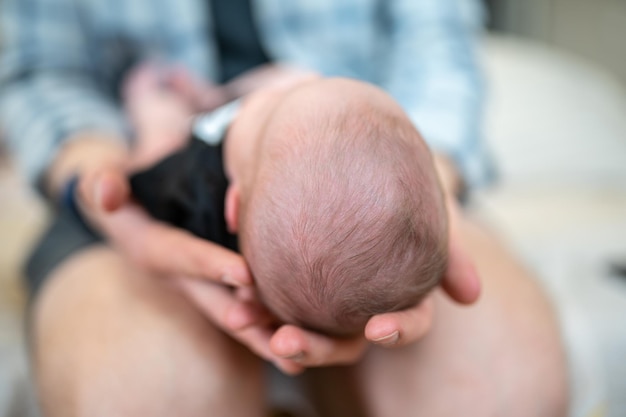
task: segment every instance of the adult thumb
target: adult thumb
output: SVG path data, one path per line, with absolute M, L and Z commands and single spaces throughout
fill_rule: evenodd
M 80 189 L 81 197 L 88 207 L 99 211 L 112 212 L 116 210 L 126 203 L 130 197 L 130 187 L 128 179 L 125 172 L 118 168 L 102 168 L 85 177 L 81 180 Z

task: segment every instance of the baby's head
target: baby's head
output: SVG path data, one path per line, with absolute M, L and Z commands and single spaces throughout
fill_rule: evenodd
M 429 151 L 410 121 L 396 103 L 379 89 L 360 82 L 336 79 L 311 82 L 295 89 L 284 97 L 268 119 L 260 143 L 254 181 L 242 192 L 239 229 L 241 248 L 255 277 L 260 295 L 268 307 L 282 320 L 326 333 L 338 335 L 351 335 L 362 331 L 369 317 L 376 314 L 404 309 L 415 305 L 439 283 L 447 262 L 447 225 L 444 204 Z

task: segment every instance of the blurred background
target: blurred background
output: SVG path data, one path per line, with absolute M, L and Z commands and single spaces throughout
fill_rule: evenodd
M 624 57 L 625 48 L 623 43 L 626 25 L 626 6 L 623 0 L 525 0 L 489 0 L 487 2 L 491 10 L 490 19 L 490 28 L 518 35 L 570 51 L 594 61 L 612 71 L 622 82 L 626 82 L 626 61 Z
M 486 4 L 490 12 L 483 50 L 484 66 L 489 82 L 490 98 L 485 125 L 486 137 L 498 168 L 498 180 L 493 186 L 479 191 L 473 200 L 472 211 L 489 221 L 535 272 L 553 298 L 561 320 L 572 366 L 573 402 L 572 417 L 626 417 L 626 281 L 626 117 L 626 0 L 487 0 Z M 20 285 L 20 264 L 46 220 L 46 208 L 18 176 L 6 152 L 0 153 L 0 417 L 36 415 L 28 383 L 23 336 L 23 309 L 25 301 Z

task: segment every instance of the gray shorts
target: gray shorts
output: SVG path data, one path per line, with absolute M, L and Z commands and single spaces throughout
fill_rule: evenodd
M 59 265 L 71 255 L 94 244 L 102 243 L 103 239 L 69 209 L 62 207 L 55 215 L 52 222 L 39 241 L 27 261 L 25 271 L 25 276 L 29 299 L 33 300 L 48 278 L 53 269 Z

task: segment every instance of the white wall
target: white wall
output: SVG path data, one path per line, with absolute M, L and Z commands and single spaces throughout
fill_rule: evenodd
M 626 84 L 626 0 L 502 0 L 499 20 L 506 30 L 540 40 L 576 53 L 595 61 L 613 72 Z

